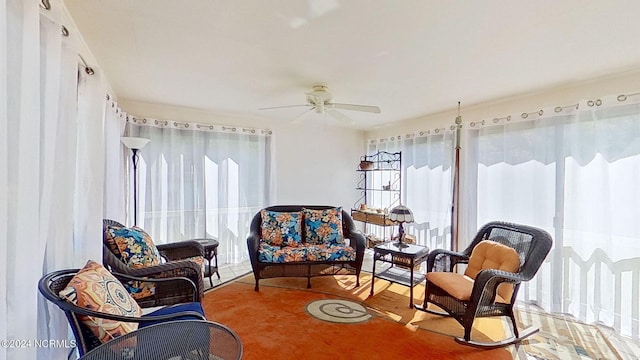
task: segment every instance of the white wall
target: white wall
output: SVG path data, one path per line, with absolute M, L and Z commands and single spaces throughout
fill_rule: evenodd
M 341 206 L 348 209 L 352 207 L 358 196 L 355 186 L 357 179 L 356 168 L 360 157 L 364 151 L 363 131 L 335 126 L 322 119 L 305 118 L 300 124 L 293 124 L 284 119 L 280 122 L 270 122 L 261 118 L 250 118 L 216 114 L 193 109 L 123 100 L 119 102 L 120 107 L 130 115 L 149 118 L 263 128 L 271 129 L 274 133 L 275 146 L 276 200 L 274 204 L 332 205 Z
M 358 198 L 355 188 L 357 177 L 355 170 L 363 150 L 362 132 L 343 128 L 326 126 L 321 124 L 312 125 L 289 125 L 278 127 L 276 140 L 277 150 L 278 201 L 282 203 L 299 204 L 316 204 L 339 205 L 348 210 Z

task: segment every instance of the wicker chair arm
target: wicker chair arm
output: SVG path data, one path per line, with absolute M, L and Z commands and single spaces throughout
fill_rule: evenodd
M 187 260 L 178 260 L 144 268 L 126 269 L 127 274 L 131 276 L 158 279 L 164 278 L 185 277 L 191 280 L 196 286 L 198 295 L 198 299 L 202 299 L 204 291 L 202 268 L 195 261 Z
M 170 261 L 180 260 L 192 257 L 200 256 L 204 256 L 204 247 L 198 242 L 194 240 L 188 240 L 171 243 L 155 245 L 163 257 Z
M 202 269 L 196 262 L 189 260 L 179 260 L 160 264 L 158 265 L 140 268 L 132 268 L 127 271 L 129 276 L 139 277 L 162 278 L 173 277 L 169 274 L 175 270 L 180 270 L 185 272 L 185 274 L 192 274 L 195 276 L 202 276 Z M 187 276 L 185 277 L 191 278 L 191 276 Z
M 153 284 L 155 289 L 155 293 L 164 295 L 159 299 L 155 299 L 153 296 L 144 298 L 138 301 L 140 306 L 143 307 L 162 306 L 167 304 L 165 297 L 169 294 L 173 294 L 177 293 L 186 298 L 191 297 L 188 301 L 195 302 L 199 301 L 199 294 L 197 286 L 191 279 L 184 277 L 145 278 L 131 276 L 126 274 L 116 273 L 111 273 L 123 284 L 130 281 L 138 281 Z
M 452 272 L 455 265 L 461 263 L 468 263 L 469 257 L 461 253 L 443 249 L 435 249 L 429 253 L 427 260 L 427 272 L 440 271 Z
M 470 302 L 476 304 L 482 304 L 481 299 L 485 299 L 488 301 L 492 302 L 495 297 L 498 286 L 503 283 L 507 283 L 518 284 L 524 281 L 526 281 L 523 276 L 517 273 L 506 272 L 506 271 L 495 269 L 486 269 L 480 271 L 476 277 L 472 291 Z

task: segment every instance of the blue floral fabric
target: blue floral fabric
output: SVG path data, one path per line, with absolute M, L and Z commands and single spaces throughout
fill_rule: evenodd
M 279 212 L 264 210 L 261 210 L 262 223 L 261 228 L 261 237 L 268 244 L 276 246 L 294 246 L 301 242 L 301 228 L 302 212 Z
M 260 245 L 258 251 L 258 261 L 269 263 L 283 263 L 309 261 L 355 261 L 356 257 L 356 253 L 355 249 L 347 245 L 317 245 L 295 246 L 287 246 L 283 247 L 277 246 L 273 246 L 263 242 Z
M 342 207 L 337 207 L 335 208 L 321 210 L 303 209 L 305 228 L 305 241 L 310 244 L 314 244 L 318 245 L 323 244 L 332 245 L 339 245 L 344 244 L 344 239 L 342 227 Z
M 132 268 L 141 268 L 160 264 L 160 254 L 150 236 L 142 229 L 135 227 L 131 228 L 121 227 L 109 227 L 107 230 L 113 242 L 116 246 L 121 259 L 125 263 Z

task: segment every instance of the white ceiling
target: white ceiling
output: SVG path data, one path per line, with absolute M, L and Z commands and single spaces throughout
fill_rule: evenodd
M 436 1 L 432 0 L 274 0 L 268 1 L 246 0 L 63 0 L 68 10 L 119 99 L 200 109 L 214 113 L 266 118 L 288 122 L 305 109 L 256 110 L 261 107 L 304 104 L 305 94 L 316 83 L 326 84 L 337 102 L 380 106 L 381 114 L 342 111 L 356 121 L 353 128 L 368 129 L 392 122 L 410 119 L 454 108 L 459 100 L 465 106 L 628 70 L 640 68 L 640 1 L 539 0 L 535 1 L 485 0 Z

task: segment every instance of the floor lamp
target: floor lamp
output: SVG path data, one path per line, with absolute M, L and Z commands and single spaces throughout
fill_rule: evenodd
M 127 148 L 131 149 L 132 153 L 133 170 L 134 192 L 133 201 L 134 199 L 134 226 L 137 225 L 137 169 L 139 154 L 138 155 L 139 150 L 143 148 L 150 140 L 145 138 L 133 137 L 122 137 L 121 141 Z

